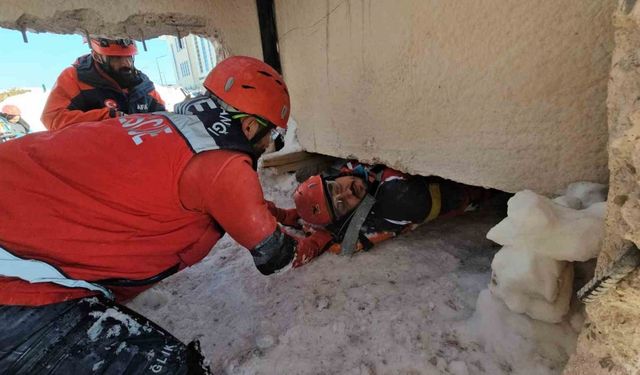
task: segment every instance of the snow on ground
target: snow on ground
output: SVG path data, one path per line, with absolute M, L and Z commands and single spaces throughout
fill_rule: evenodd
M 218 243 L 210 255 L 198 264 L 173 276 L 136 298 L 129 306 L 162 326 L 184 341 L 200 339 L 204 353 L 216 374 L 506 374 L 559 374 L 575 346 L 576 330 L 580 328 L 581 312 L 573 312 L 560 324 L 551 324 L 532 320 L 525 315 L 514 313 L 486 290 L 491 274 L 490 263 L 498 247 L 485 238 L 487 231 L 505 216 L 505 203 L 502 199 L 502 206 L 497 204 L 460 217 L 432 222 L 409 234 L 379 245 L 371 251 L 350 257 L 326 253 L 306 266 L 277 275 L 263 276 L 255 268 L 250 254 L 227 236 Z M 263 171 L 262 178 L 266 196 L 281 206 L 292 207 L 290 195 L 296 185 L 293 176 L 275 176 Z
M 9 97 L 0 103 L 0 108 L 6 104 L 12 104 L 19 107 L 25 120 L 29 123 L 31 132 L 46 131 L 46 129 L 40 120 L 41 115 L 49 95 L 50 91 L 43 92 L 42 88 L 23 88 L 31 91 L 18 95 Z M 156 85 L 157 90 L 165 101 L 167 110 L 172 111 L 175 104 L 185 100 L 185 95 L 178 86 L 162 86 Z

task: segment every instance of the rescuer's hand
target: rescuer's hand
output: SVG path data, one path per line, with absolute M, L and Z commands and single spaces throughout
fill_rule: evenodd
M 109 113 L 110 117 L 114 118 L 121 117 L 126 115 L 124 112 L 116 110 L 117 109 L 111 108 L 109 111 Z
M 334 241 L 333 235 L 329 232 L 323 229 L 318 229 L 310 236 L 302 239 L 298 239 L 298 244 L 292 265 L 294 268 L 299 267 L 307 263 L 324 252 Z
M 270 201 L 266 201 L 267 206 L 272 215 L 273 215 L 280 224 L 298 229 L 300 229 L 303 227 L 299 221 L 299 216 L 295 208 L 285 209 L 277 207 L 274 203 Z
M 281 224 L 298 229 L 302 229 L 302 225 L 300 221 L 300 218 L 296 210 L 297 209 L 291 208 L 293 209 L 287 209 L 283 211 L 285 211 L 285 215 L 282 221 L 281 220 Z

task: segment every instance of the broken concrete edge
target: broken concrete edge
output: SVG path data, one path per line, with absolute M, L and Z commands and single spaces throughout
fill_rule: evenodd
M 148 40 L 162 35 L 183 36 L 194 34 L 208 38 L 215 44 L 218 61 L 231 55 L 244 55 L 261 58 L 262 52 L 255 0 L 240 0 L 232 2 L 218 1 L 214 2 L 193 0 L 188 2 L 180 2 L 143 0 L 134 2 L 119 1 L 103 2 L 82 1 L 76 2 L 56 2 L 38 1 L 26 2 L 15 0 L 8 0 L 3 3 L 0 15 L 0 27 L 16 30 L 20 32 L 24 30 L 38 33 L 47 32 L 62 34 L 88 34 L 115 38 L 128 37 L 139 40 Z
M 185 36 L 191 33 L 206 37 L 210 36 L 208 32 L 206 19 L 190 17 L 175 13 L 136 15 L 130 16 L 121 22 L 113 23 L 107 22 L 89 9 L 65 11 L 56 12 L 53 17 L 45 19 L 30 15 L 24 14 L 13 22 L 0 22 L 0 27 L 20 31 L 24 30 L 35 33 L 77 34 L 83 36 L 87 33 L 93 36 L 100 36 L 114 38 L 129 38 L 139 40 L 147 40 L 164 35 Z

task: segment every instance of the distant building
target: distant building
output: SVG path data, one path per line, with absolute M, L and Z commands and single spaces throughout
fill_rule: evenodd
M 178 38 L 173 36 L 167 36 L 166 39 L 172 54 L 176 74 L 177 84 L 182 87 L 189 90 L 196 90 L 201 88 L 204 80 L 209 72 L 216 65 L 216 57 L 214 48 L 210 41 L 205 38 L 193 35 L 189 35 L 181 38 L 181 46 L 178 42 Z

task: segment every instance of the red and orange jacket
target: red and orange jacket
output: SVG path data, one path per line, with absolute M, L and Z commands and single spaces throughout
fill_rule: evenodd
M 37 133 L 0 145 L 0 191 L 12 193 L 0 195 L 0 247 L 19 258 L 44 262 L 54 267 L 69 278 L 103 283 L 113 291 L 119 300 L 129 299 L 151 285 L 111 286 L 110 280 L 155 280 L 159 275 L 193 265 L 205 257 L 226 231 L 240 244 L 249 249 L 257 249 L 278 230 L 272 211 L 282 219 L 292 214 L 267 205 L 250 154 L 242 151 L 244 146 L 232 143 L 222 144 L 225 138 L 214 138 L 223 149 L 212 148 L 208 132 L 221 130 L 203 127 L 198 117 L 169 114 L 145 114 L 76 125 L 60 131 Z M 46 282 L 33 284 L 14 277 L 0 277 L 0 305 L 42 305 L 97 294 L 86 289 L 72 288 Z M 293 267 L 302 265 L 320 253 L 331 236 L 296 239 L 296 255 L 302 251 L 304 256 L 293 261 Z M 231 126 L 226 131 L 242 131 Z
M 99 67 L 95 64 L 90 54 L 81 57 L 70 67 L 65 69 L 58 78 L 48 98 L 42 114 L 41 119 L 46 128 L 50 130 L 56 130 L 77 123 L 103 120 L 115 116 L 116 110 L 127 114 L 140 113 L 147 113 L 165 110 L 164 102 L 147 76 L 138 71 L 139 83 L 131 88 L 123 89 Z

